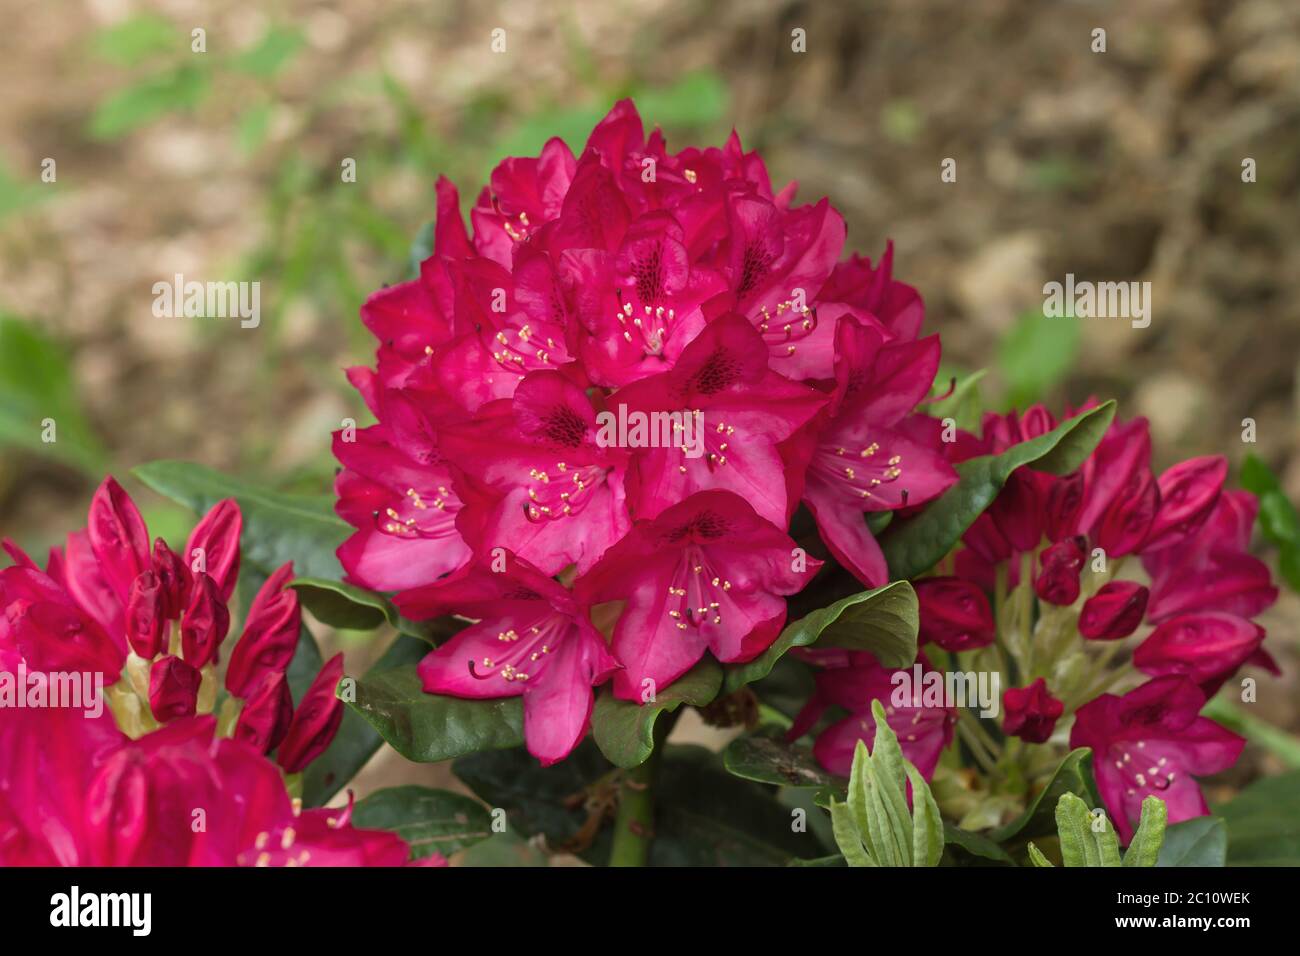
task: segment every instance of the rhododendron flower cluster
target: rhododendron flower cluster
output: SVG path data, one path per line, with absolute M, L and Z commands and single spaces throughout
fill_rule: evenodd
M 806 502 L 832 555 L 867 587 L 885 584 L 889 571 L 865 516 L 926 503 L 956 480 L 935 422 L 915 410 L 929 394 L 939 362 L 938 338 L 919 339 L 923 304 L 914 289 L 893 280 L 890 249 L 878 263 L 845 252 L 845 222 L 828 201 L 797 205 L 794 184 L 774 192 L 764 163 L 733 135 L 722 147 L 670 152 L 658 129 L 647 137 L 632 103 L 618 103 L 576 154 L 555 138 L 535 157 L 504 160 L 470 211 L 467 232 L 454 186 L 440 180 L 433 248 L 418 277 L 370 296 L 361 317 L 379 341 L 376 366 L 348 371 L 378 424 L 336 435 L 338 513 L 357 529 L 338 553 L 352 583 L 395 594 L 396 606 L 412 618 L 454 612 L 481 622 L 432 653 L 420 669 L 427 692 L 468 697 L 523 695 L 527 745 L 544 764 L 565 757 L 585 734 L 595 686 L 612 676 L 615 697 L 641 702 L 673 682 L 708 653 L 727 664 L 751 660 L 773 643 L 786 619 L 786 598 L 804 588 L 820 567 L 787 534 L 794 509 Z M 608 649 L 590 621 L 592 607 L 622 601 Z M 609 441 L 601 416 L 650 424 L 622 444 Z

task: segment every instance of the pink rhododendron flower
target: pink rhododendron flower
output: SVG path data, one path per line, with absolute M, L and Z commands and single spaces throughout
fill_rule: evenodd
M 1198 713 L 1206 701 L 1203 692 L 1183 676 L 1157 677 L 1122 696 L 1104 694 L 1079 709 L 1070 735 L 1070 747 L 1090 747 L 1093 752 L 1093 769 L 1099 790 L 1122 841 L 1129 841 L 1140 815 L 1141 801 L 1151 794 L 1166 802 L 1170 824 L 1209 813 L 1195 777 L 1224 771 L 1235 763 L 1246 741 Z
M 624 668 L 615 673 L 614 694 L 624 699 L 641 701 L 646 679 L 662 690 L 693 666 L 708 649 L 721 662 L 740 662 L 754 658 L 775 640 L 786 620 L 785 596 L 800 590 L 822 564 L 817 559 L 803 556 L 790 537 L 757 513 L 745 500 L 727 491 L 699 492 L 662 512 L 652 521 L 639 521 L 575 587 L 590 602 L 623 599 L 627 602 L 613 633 L 613 652 Z
M 525 739 L 530 751 L 546 766 L 566 757 L 585 735 L 594 700 L 592 687 L 603 683 L 620 666 L 607 651 L 603 636 L 591 624 L 585 607 L 564 587 L 512 553 L 503 552 L 498 570 L 495 558 L 468 566 L 437 584 L 398 594 L 397 605 L 409 616 L 422 619 L 452 610 L 481 619 L 429 654 L 418 667 L 425 691 L 479 699 L 523 694 Z

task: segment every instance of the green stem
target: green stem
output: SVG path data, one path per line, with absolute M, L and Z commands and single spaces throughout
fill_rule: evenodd
M 620 780 L 612 846 L 609 866 L 646 867 L 654 831 L 654 785 L 665 741 L 680 712 L 661 714 L 655 725 L 654 747 L 649 757 L 640 765 L 623 771 Z

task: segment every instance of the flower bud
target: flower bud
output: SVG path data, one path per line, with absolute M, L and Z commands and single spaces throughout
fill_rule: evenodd
M 337 731 L 343 715 L 342 703 L 335 695 L 335 689 L 343 673 L 343 656 L 340 652 L 326 663 L 306 693 L 293 717 L 288 731 L 277 753 L 277 761 L 287 774 L 299 773 L 328 747 Z
M 150 671 L 149 690 L 150 706 L 154 716 L 160 723 L 167 723 L 173 720 L 194 715 L 196 711 L 197 697 L 202 678 L 200 670 L 175 656 L 167 655 L 156 661 Z
M 150 660 L 163 650 L 164 619 L 162 582 L 153 570 L 142 572 L 132 583 L 126 610 L 126 637 L 134 653 L 145 660 Z
M 170 549 L 161 537 L 155 540 L 152 556 L 152 568 L 160 582 L 162 602 L 162 615 L 167 621 L 179 618 L 188 605 L 192 584 L 193 576 L 177 554 Z
M 1205 456 L 1178 463 L 1163 473 L 1158 480 L 1159 506 L 1143 547 L 1144 553 L 1158 550 L 1178 544 L 1198 530 L 1214 509 L 1227 474 L 1227 460 L 1221 456 Z
M 1230 613 L 1214 611 L 1180 615 L 1163 622 L 1138 646 L 1133 657 L 1134 666 L 1142 672 L 1157 676 L 1181 674 L 1199 684 L 1207 697 L 1215 693 L 1229 677 L 1259 649 L 1265 635 L 1264 629 L 1246 619 Z
M 225 680 L 227 689 L 236 697 L 247 697 L 267 674 L 284 671 L 292 660 L 298 641 L 302 623 L 297 593 L 283 587 L 293 577 L 293 565 L 289 563 L 282 567 L 266 581 L 251 604 L 243 634 L 232 652 Z
M 1042 601 L 1059 606 L 1069 606 L 1078 598 L 1080 591 L 1079 577 L 1086 557 L 1086 539 L 1081 536 L 1074 536 L 1047 547 L 1040 556 L 1040 571 L 1034 583 L 1035 592 Z
M 284 673 L 271 671 L 251 693 L 238 719 L 233 736 L 249 744 L 262 753 L 269 752 L 279 745 L 287 733 L 293 716 L 293 701 Z
M 187 662 L 198 669 L 217 659 L 217 652 L 229 629 L 230 619 L 229 612 L 213 578 L 205 573 L 196 577 L 189 605 L 181 622 L 181 635 L 182 653 Z
M 1133 633 L 1142 621 L 1147 605 L 1149 593 L 1147 588 L 1132 581 L 1114 581 L 1106 584 L 1084 603 L 1079 619 L 1078 630 L 1083 637 L 1090 640 L 1114 640 L 1126 637 Z
M 995 640 L 995 627 L 991 607 L 985 594 L 972 582 L 956 577 L 932 577 L 919 580 L 914 585 L 919 604 L 920 618 L 920 639 L 922 643 L 931 641 L 946 650 L 957 651 L 986 646 Z
M 1049 739 L 1064 708 L 1063 702 L 1052 695 L 1048 689 L 1044 679 L 1040 677 L 1029 686 L 1022 688 L 1010 688 L 1004 692 L 1003 701 L 1005 715 L 1003 725 L 1005 732 L 1030 743 L 1042 743 Z

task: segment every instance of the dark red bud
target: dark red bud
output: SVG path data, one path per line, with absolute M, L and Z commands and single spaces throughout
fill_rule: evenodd
M 293 702 L 284 673 L 269 673 L 249 696 L 236 724 L 234 737 L 248 743 L 262 753 L 268 753 L 280 744 L 287 733 L 293 717 Z
M 1086 539 L 1080 535 L 1056 543 L 1044 550 L 1040 556 L 1040 570 L 1034 582 L 1034 589 L 1039 598 L 1047 603 L 1062 606 L 1069 606 L 1078 598 L 1080 591 L 1080 573 L 1086 558 Z
M 152 557 L 152 568 L 160 580 L 163 606 L 163 617 L 168 620 L 174 620 L 179 618 L 188 605 L 192 581 L 192 575 L 176 553 L 171 550 L 162 538 L 155 539 Z
M 226 688 L 236 697 L 245 697 L 270 673 L 284 671 L 291 662 L 298 643 L 301 626 L 301 617 L 297 593 L 284 587 L 293 576 L 293 567 L 291 563 L 281 568 L 267 580 L 252 602 L 243 634 L 232 652 L 226 676 Z
M 135 654 L 146 660 L 152 660 L 162 649 L 164 634 L 163 593 L 162 584 L 157 574 L 150 570 L 139 575 L 132 584 L 126 610 L 126 622 L 127 640 Z
M 1198 530 L 1213 510 L 1217 502 L 1228 471 L 1227 460 L 1221 456 L 1208 456 L 1191 459 L 1174 465 L 1161 475 L 1158 482 L 1159 506 L 1143 547 L 1144 553 L 1176 545 Z
M 150 706 L 154 716 L 160 723 L 166 723 L 176 719 L 194 715 L 196 711 L 197 698 L 202 676 L 199 670 L 177 657 L 168 655 L 154 662 L 150 672 L 149 692 Z
M 1029 686 L 1022 688 L 1010 688 L 1003 693 L 1003 704 L 1005 713 L 1003 726 L 1006 733 L 1018 737 L 1030 743 L 1042 743 L 1049 739 L 1064 708 L 1063 702 L 1051 694 L 1043 678 L 1039 678 Z
M 996 634 L 991 606 L 987 598 L 977 585 L 964 579 L 955 577 L 932 577 L 918 580 L 914 585 L 919 604 L 920 618 L 920 639 L 922 643 L 931 641 L 946 650 L 957 651 L 986 646 L 994 641 Z
M 1077 533 L 1079 518 L 1083 508 L 1085 483 L 1082 471 L 1054 480 L 1048 494 L 1046 505 L 1045 530 L 1050 541 L 1058 542 Z
M 1149 595 L 1148 588 L 1131 581 L 1114 581 L 1105 585 L 1084 603 L 1079 619 L 1078 630 L 1084 638 L 1092 640 L 1114 640 L 1126 637 L 1133 633 L 1141 622 L 1145 613 Z
M 293 717 L 289 730 L 277 753 L 277 761 L 287 774 L 299 773 L 328 747 L 335 735 L 343 716 L 342 703 L 335 695 L 335 689 L 343 673 L 343 654 L 337 654 L 326 663 L 305 695 Z
M 200 668 L 217 659 L 218 648 L 228 632 L 230 621 L 229 612 L 219 592 L 217 584 L 209 575 L 204 574 L 197 577 L 189 605 L 181 622 L 181 638 L 182 652 L 186 661 L 195 667 Z

